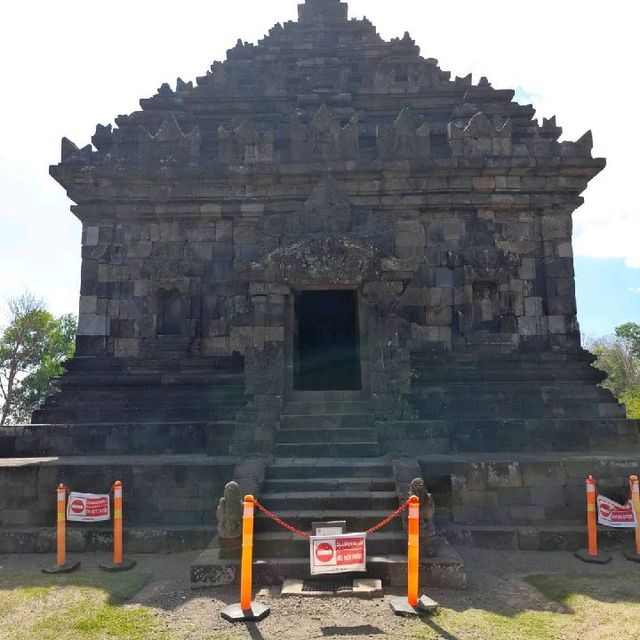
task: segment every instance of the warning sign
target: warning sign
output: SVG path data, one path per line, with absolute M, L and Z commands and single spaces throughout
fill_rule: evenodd
M 311 575 L 343 573 L 357 571 L 366 571 L 366 534 L 361 533 L 330 536 L 311 536 L 310 541 L 310 563 Z
M 70 492 L 67 505 L 67 520 L 72 521 L 89 522 L 110 520 L 110 496 L 75 492 Z
M 631 502 L 629 501 L 623 506 L 604 496 L 599 495 L 597 501 L 598 523 L 609 527 L 620 528 L 632 528 L 636 527 L 636 519 Z

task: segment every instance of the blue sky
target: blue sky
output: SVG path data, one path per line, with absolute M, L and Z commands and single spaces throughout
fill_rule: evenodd
M 97 123 L 108 124 L 118 115 L 138 109 L 138 99 L 152 95 L 164 81 L 175 85 L 175 77 L 191 80 L 205 72 L 213 61 L 223 59 L 238 38 L 255 43 L 276 22 L 295 18 L 297 0 L 235 0 L 233 4 L 199 0 L 181 0 L 179 7 L 167 0 L 65 0 L 60 4 L 42 0 L 23 0 L 3 8 L 3 36 L 0 40 L 0 69 L 4 90 L 0 108 L 0 301 L 27 288 L 46 299 L 54 313 L 76 312 L 79 286 L 80 225 L 69 211 L 70 202 L 61 188 L 48 175 L 48 165 L 59 162 L 61 136 L 68 136 L 81 147 L 89 142 Z M 437 57 L 442 68 L 462 77 L 471 72 L 475 82 L 486 75 L 495 88 L 517 88 L 521 101 L 534 104 L 539 118 L 556 115 L 567 139 L 575 140 L 590 128 L 594 136 L 594 155 L 607 157 L 608 167 L 585 191 L 585 203 L 574 215 L 574 230 L 579 318 L 584 334 L 597 335 L 609 333 L 623 321 L 640 321 L 640 220 L 636 153 L 640 146 L 640 129 L 634 122 L 640 91 L 633 79 L 640 50 L 634 24 L 619 4 L 585 0 L 539 0 L 533 5 L 504 0 L 460 0 L 453 11 L 450 4 L 408 0 L 354 0 L 349 3 L 351 16 L 367 15 L 385 38 L 399 37 L 408 29 L 426 57 Z

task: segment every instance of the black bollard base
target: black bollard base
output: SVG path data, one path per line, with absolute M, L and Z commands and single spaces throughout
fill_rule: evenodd
M 136 566 L 136 561 L 131 559 L 123 558 L 122 562 L 117 564 L 110 562 L 99 563 L 99 568 L 107 572 L 120 572 L 127 571 L 131 569 Z
M 271 608 L 266 605 L 256 602 L 251 602 L 251 609 L 243 610 L 239 603 L 233 604 L 226 607 L 221 611 L 222 618 L 230 622 L 259 622 L 268 616 Z
M 612 556 L 601 552 L 594 556 L 590 555 L 589 554 L 587 549 L 581 549 L 573 554 L 579 559 L 585 562 L 589 563 L 602 564 L 606 564 L 612 560 Z
M 634 551 L 625 551 L 624 554 L 627 560 L 640 563 L 640 554 Z
M 418 605 L 414 607 L 410 605 L 406 597 L 402 597 L 394 598 L 389 601 L 390 606 L 395 615 L 403 616 L 407 617 L 416 616 L 427 614 L 434 612 L 439 606 L 437 602 L 424 595 L 418 600 Z
M 57 566 L 42 568 L 42 572 L 46 574 L 66 574 L 71 573 L 77 570 L 81 566 L 81 561 L 77 561 L 73 562 L 68 562 L 61 566 Z

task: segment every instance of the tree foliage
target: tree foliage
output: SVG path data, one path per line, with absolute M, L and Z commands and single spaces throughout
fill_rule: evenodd
M 31 413 L 43 400 L 55 390 L 51 379 L 63 372 L 62 362 L 73 355 L 76 326 L 75 318 L 71 315 L 55 317 L 47 310 L 43 302 L 27 292 L 10 300 L 8 304 L 8 324 L 0 334 L 0 426 L 28 420 Z
M 626 405 L 628 417 L 640 419 L 640 325 L 630 322 L 616 327 L 615 336 L 596 339 L 589 344 L 589 350 L 597 356 L 595 366 L 607 373 L 607 378 L 601 385 L 608 389 Z

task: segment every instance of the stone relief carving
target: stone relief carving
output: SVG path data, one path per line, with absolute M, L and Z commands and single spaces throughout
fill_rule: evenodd
M 229 130 L 223 126 L 218 127 L 219 157 L 221 162 L 230 163 L 242 163 L 249 164 L 257 162 L 268 162 L 274 160 L 274 134 L 272 130 L 268 130 L 263 136 L 259 134 L 252 123 L 245 120 L 233 130 Z
M 143 161 L 165 164 L 190 164 L 199 162 L 201 136 L 199 126 L 195 125 L 187 134 L 182 130 L 173 113 L 169 113 L 165 116 L 164 120 L 155 135 L 150 134 L 145 127 L 139 125 L 139 133 L 140 153 Z
M 304 205 L 299 215 L 300 232 L 308 233 L 348 232 L 351 227 L 351 203 L 341 186 L 336 180 L 328 176 L 314 188 L 310 196 Z
M 312 120 L 309 126 L 304 125 L 297 114 L 292 117 L 291 128 L 292 157 L 294 161 L 312 161 L 336 159 L 356 159 L 358 155 L 359 135 L 359 124 L 357 115 L 353 116 L 349 123 L 343 128 L 338 117 L 331 114 L 327 106 L 323 104 Z
M 373 246 L 346 236 L 333 234 L 313 237 L 279 248 L 267 255 L 263 261 L 251 265 L 256 278 L 269 282 L 279 282 L 295 286 L 316 284 L 329 285 L 353 285 L 373 280 L 380 277 L 379 258 Z
M 231 539 L 240 537 L 242 530 L 242 500 L 239 486 L 236 482 L 232 481 L 225 486 L 223 497 L 220 498 L 216 513 L 218 525 L 218 534 L 220 538 Z
M 406 159 L 418 157 L 427 157 L 430 153 L 430 126 L 425 123 L 417 128 L 410 109 L 404 107 L 389 132 L 380 126 L 377 129 L 377 145 L 379 157 L 385 159 Z
M 484 155 L 503 156 L 510 156 L 512 152 L 512 124 L 510 119 L 501 122 L 497 117 L 490 121 L 487 115 L 480 111 L 473 116 L 466 125 L 454 122 L 450 122 L 448 126 L 448 138 L 453 156 L 480 156 Z

